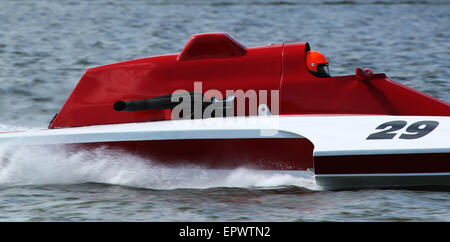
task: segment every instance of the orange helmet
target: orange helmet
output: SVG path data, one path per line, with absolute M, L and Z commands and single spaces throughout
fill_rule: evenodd
M 318 77 L 330 77 L 328 65 L 328 61 L 326 59 L 324 55 L 317 51 L 308 51 L 306 54 L 306 63 L 307 67 L 310 72 Z

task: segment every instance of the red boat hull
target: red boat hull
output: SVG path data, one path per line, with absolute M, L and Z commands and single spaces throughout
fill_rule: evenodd
M 387 154 L 365 155 L 353 155 L 331 156 L 318 156 L 314 157 L 315 170 L 315 174 L 374 174 L 397 173 L 435 173 L 450 172 L 450 153 L 428 153 L 416 154 L 413 153 L 409 154 Z
M 364 77 L 359 70 L 355 75 L 319 78 L 308 72 L 305 62 L 305 53 L 310 50 L 309 43 L 284 44 L 247 48 L 224 33 L 194 35 L 180 54 L 144 58 L 88 69 L 58 114 L 50 125 L 50 128 L 151 121 L 171 119 L 170 110 L 145 110 L 130 112 L 118 112 L 112 107 L 118 100 L 140 100 L 170 94 L 177 90 L 194 91 L 194 82 L 202 82 L 202 94 L 209 90 L 216 90 L 224 97 L 228 96 L 226 92 L 268 91 L 266 98 L 257 100 L 259 104 L 266 103 L 271 111 L 278 110 L 273 114 L 289 115 L 312 114 L 359 114 L 437 116 L 450 116 L 450 105 L 434 98 L 389 80 L 384 74 L 371 74 Z M 279 95 L 273 97 L 278 103 L 278 107 L 272 107 L 272 90 L 279 91 Z
M 100 147 L 107 150 L 117 151 L 121 151 L 141 157 L 149 160 L 150 162 L 167 166 L 190 166 L 214 169 L 232 169 L 246 167 L 244 168 L 274 170 L 305 170 L 313 168 L 313 145 L 308 139 L 300 138 L 259 138 L 255 139 L 201 139 L 179 140 L 158 140 L 136 141 L 108 142 L 97 143 L 65 144 L 65 148 L 71 151 L 95 149 Z

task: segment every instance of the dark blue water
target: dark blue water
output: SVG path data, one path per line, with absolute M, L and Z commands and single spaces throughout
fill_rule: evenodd
M 232 0 L 156 1 L 138 0 L 134 1 L 118 0 L 80 1 L 60 0 L 22 1 L 2 0 L 0 6 L 0 129 L 44 128 L 61 107 L 87 68 L 137 58 L 179 52 L 192 34 L 206 32 L 227 32 L 247 47 L 275 43 L 308 41 L 313 49 L 324 53 L 329 60 L 332 75 L 351 75 L 357 66 L 385 73 L 393 80 L 449 102 L 450 98 L 450 4 L 447 0 L 410 1 L 390 1 L 368 0 L 350 1 L 322 0 L 316 1 Z M 324 191 L 317 188 L 312 177 L 267 176 L 239 170 L 215 180 L 215 174 L 200 171 L 195 180 L 183 169 L 173 171 L 147 164 L 133 157 L 125 157 L 104 153 L 66 155 L 43 151 L 12 150 L 0 145 L 0 158 L 8 157 L 12 164 L 0 168 L 0 221 L 450 221 L 450 195 L 449 191 L 391 190 Z

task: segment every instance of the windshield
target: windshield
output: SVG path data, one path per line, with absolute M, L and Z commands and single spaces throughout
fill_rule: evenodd
M 328 63 L 321 63 L 323 64 L 318 64 L 317 68 L 318 72 L 317 70 L 317 76 L 320 77 L 330 77 L 329 67 Z

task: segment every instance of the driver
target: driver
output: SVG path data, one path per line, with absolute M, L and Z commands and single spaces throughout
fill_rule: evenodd
M 329 65 L 324 55 L 317 51 L 308 51 L 306 54 L 306 64 L 309 71 L 311 73 L 317 77 L 323 78 L 328 77 L 330 77 L 329 69 Z

